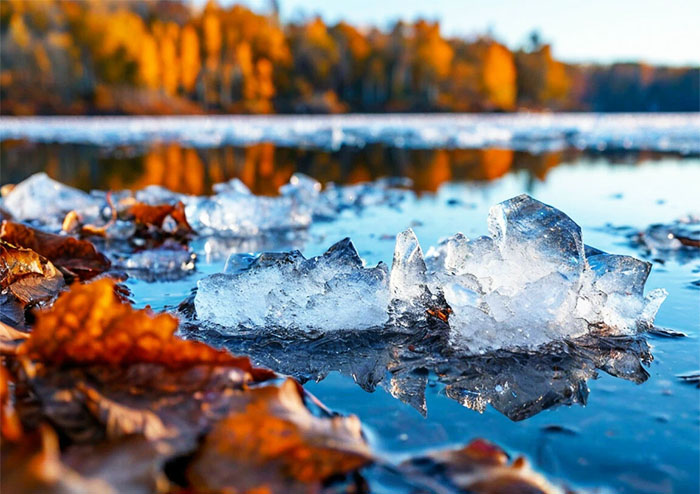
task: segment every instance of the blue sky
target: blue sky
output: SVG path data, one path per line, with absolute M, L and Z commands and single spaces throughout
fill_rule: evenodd
M 318 13 L 329 23 L 344 19 L 356 24 L 385 26 L 399 18 L 412 20 L 420 16 L 440 20 L 445 34 L 468 36 L 489 31 L 510 47 L 519 47 L 533 29 L 538 29 L 544 39 L 553 43 L 555 56 L 566 61 L 588 61 L 603 62 L 637 60 L 675 65 L 691 63 L 700 65 L 700 0 L 441 0 L 279 0 L 283 20 L 297 19 L 303 14 L 308 16 Z M 269 5 L 269 0 L 246 0 L 242 2 L 259 10 Z M 225 4 L 236 3 L 235 0 L 219 0 Z M 204 0 L 193 0 L 198 4 Z

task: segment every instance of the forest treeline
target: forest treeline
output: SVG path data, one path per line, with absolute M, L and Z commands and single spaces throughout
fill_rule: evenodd
M 282 24 L 274 10 L 263 15 L 238 4 L 224 8 L 211 0 L 201 9 L 179 1 L 129 1 L 3 0 L 0 5 L 0 112 L 7 115 L 58 114 L 281 113 L 329 112 L 483 111 L 547 110 L 560 111 L 700 111 L 700 67 L 656 67 L 641 63 L 621 63 L 610 65 L 580 65 L 564 63 L 553 58 L 551 46 L 533 35 L 527 45 L 513 51 L 489 36 L 467 39 L 444 37 L 437 22 L 419 20 L 411 23 L 397 22 L 391 29 L 359 28 L 343 22 L 328 26 L 319 18 Z

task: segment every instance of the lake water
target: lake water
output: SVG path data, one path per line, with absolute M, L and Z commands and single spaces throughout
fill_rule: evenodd
M 255 193 L 272 194 L 298 170 L 323 182 L 354 183 L 388 175 L 412 178 L 414 194 L 398 208 L 379 207 L 346 213 L 333 222 L 314 223 L 306 233 L 271 240 L 239 242 L 196 239 L 191 246 L 198 255 L 196 271 L 182 280 L 160 282 L 128 279 L 137 305 L 171 309 L 187 297 L 199 278 L 222 270 L 228 252 L 298 248 L 307 256 L 320 254 L 334 242 L 349 235 L 367 263 L 391 262 L 395 234 L 411 226 L 425 249 L 459 230 L 471 238 L 485 233 L 489 206 L 524 192 L 563 211 L 581 225 L 585 242 L 606 251 L 636 256 L 654 262 L 647 289 L 663 287 L 670 293 L 657 316 L 656 325 L 686 333 L 685 339 L 648 335 L 653 360 L 646 368 L 648 379 L 639 384 L 598 371 L 597 378 L 585 378 L 573 405 L 543 404 L 543 411 L 517 421 L 489 406 L 480 414 L 450 398 L 437 375 L 427 374 L 426 416 L 395 397 L 386 386 L 366 393 L 347 372 L 330 372 L 324 379 L 304 385 L 331 409 L 360 416 L 374 449 L 390 460 L 441 447 L 461 445 L 477 437 L 489 439 L 515 454 L 524 454 L 547 476 L 568 485 L 604 492 L 637 493 L 698 493 L 700 482 L 700 390 L 676 376 L 700 369 L 700 255 L 651 255 L 629 241 L 617 226 L 642 230 L 652 223 L 667 223 L 700 211 L 700 121 L 696 115 L 610 121 L 588 116 L 561 119 L 509 121 L 461 117 L 452 124 L 448 116 L 391 120 L 390 127 L 379 118 L 321 120 L 309 126 L 280 119 L 242 120 L 157 120 L 117 119 L 43 120 L 0 120 L 0 182 L 15 183 L 38 171 L 83 189 L 115 189 L 160 184 L 177 191 L 199 194 L 210 193 L 212 184 L 239 176 Z

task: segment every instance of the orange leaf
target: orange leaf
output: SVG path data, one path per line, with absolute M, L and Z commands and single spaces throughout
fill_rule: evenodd
M 188 476 L 195 490 L 202 489 L 206 491 L 291 493 L 316 491 L 324 479 L 354 471 L 371 461 L 371 451 L 362 436 L 360 423 L 356 416 L 321 418 L 312 415 L 304 404 L 295 382 L 289 379 L 278 387 L 269 386 L 250 390 L 245 396 L 249 401 L 213 427 L 189 469 Z
M 65 273 L 83 280 L 90 278 L 109 269 L 111 263 L 106 257 L 97 251 L 93 244 L 85 240 L 80 240 L 69 236 L 59 235 L 43 232 L 21 224 L 7 221 L 3 221 L 0 230 L 0 239 L 12 244 L 32 250 L 50 260 Z
M 46 363 L 61 364 L 65 363 L 89 365 L 94 364 L 126 365 L 141 363 L 161 364 L 171 368 L 183 368 L 198 365 L 214 365 L 235 366 L 250 373 L 253 377 L 262 379 L 272 376 L 270 372 L 260 369 L 254 369 L 247 358 L 234 356 L 226 351 L 213 348 L 201 342 L 183 340 L 173 335 L 178 325 L 178 319 L 168 314 L 154 314 L 148 309 L 137 310 L 120 300 L 114 290 L 115 282 L 109 279 L 101 279 L 85 285 L 73 285 L 69 291 L 61 294 L 51 308 L 37 314 L 34 328 L 29 338 L 19 351 Z
M 559 494 L 561 490 L 552 485 L 541 475 L 533 470 L 521 456 L 509 464 L 507 454 L 499 447 L 483 439 L 477 439 L 461 449 L 433 452 L 425 456 L 411 459 L 401 464 L 399 468 L 408 478 L 433 477 L 436 471 L 441 472 L 441 477 L 457 491 L 478 494 L 523 493 L 534 494 Z
M 130 206 L 127 210 L 127 215 L 132 216 L 137 223 L 158 228 L 162 228 L 165 220 L 169 215 L 176 223 L 178 228 L 185 232 L 190 232 L 192 230 L 186 219 L 184 205 L 180 200 L 174 205 L 168 204 L 154 205 L 138 202 Z

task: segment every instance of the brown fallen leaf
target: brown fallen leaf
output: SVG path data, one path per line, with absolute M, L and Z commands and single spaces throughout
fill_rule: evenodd
M 140 202 L 137 202 L 129 206 L 126 212 L 127 216 L 132 218 L 136 223 L 141 225 L 159 228 L 163 228 L 165 219 L 169 216 L 174 220 L 178 231 L 191 232 L 192 230 L 186 218 L 184 204 L 180 201 L 175 204 L 170 204 L 152 205 Z
M 499 447 L 482 439 L 476 439 L 462 449 L 433 452 L 424 456 L 405 461 L 399 467 L 406 477 L 434 477 L 438 471 L 442 485 L 449 485 L 458 491 L 476 494 L 562 494 L 562 490 L 552 485 L 541 475 L 533 470 L 522 456 L 510 463 L 507 454 Z
M 5 367 L 4 362 L 0 362 L 0 436 L 2 440 L 17 441 L 22 437 L 22 427 L 18 416 L 15 410 L 12 393 L 10 388 L 11 376 Z
M 167 314 L 154 314 L 148 309 L 137 310 L 121 300 L 115 292 L 113 280 L 103 279 L 82 285 L 74 285 L 59 297 L 50 309 L 37 313 L 33 331 L 18 351 L 23 363 L 23 382 L 28 390 L 19 408 L 24 420 L 34 425 L 48 419 L 73 441 L 82 442 L 140 434 L 152 440 L 166 439 L 184 450 L 193 446 L 197 437 L 214 421 L 225 415 L 235 403 L 236 398 L 248 384 L 274 377 L 274 373 L 264 369 L 254 368 L 247 357 L 238 357 L 200 342 L 183 340 L 173 335 L 178 323 L 176 318 Z
M 113 494 L 120 492 L 110 487 L 108 483 L 100 479 L 90 479 L 84 477 L 62 462 L 58 439 L 55 432 L 48 425 L 42 424 L 38 430 L 23 437 L 21 441 L 10 445 L 4 444 L 0 452 L 2 463 L 2 474 L 0 478 L 0 491 L 4 493 L 80 494 L 90 493 Z
M 30 249 L 22 248 L 0 240 L 0 321 L 19 327 L 24 325 L 24 313 L 26 308 L 50 301 L 65 285 L 63 276 L 50 261 Z
M 43 232 L 22 224 L 7 221 L 3 221 L 0 230 L 0 239 L 20 247 L 30 249 L 53 262 L 65 275 L 82 280 L 89 279 L 109 269 L 111 264 L 107 258 L 96 250 L 93 244 L 86 240 L 80 240 L 73 237 Z
M 119 366 L 142 363 L 158 364 L 173 368 L 184 368 L 199 365 L 235 367 L 249 373 L 258 381 L 272 377 L 274 373 L 261 369 L 254 369 L 247 357 L 237 357 L 224 350 L 215 349 L 204 343 L 184 340 L 173 335 L 178 326 L 178 319 L 166 313 L 156 314 L 147 309 L 136 310 L 119 298 L 115 291 L 115 282 L 109 279 L 101 279 L 84 285 L 73 285 L 70 290 L 60 295 L 50 309 L 37 313 L 35 324 L 30 337 L 22 347 L 21 352 L 33 359 L 54 365 L 71 364 L 87 365 L 91 364 Z
M 304 493 L 320 491 L 322 480 L 354 471 L 371 461 L 372 455 L 362 435 L 360 423 L 356 416 L 321 418 L 312 415 L 304 404 L 296 383 L 291 378 L 278 387 L 269 386 L 251 390 L 241 398 L 244 402 L 229 415 L 214 426 L 188 469 L 187 476 L 196 492 L 235 492 Z

